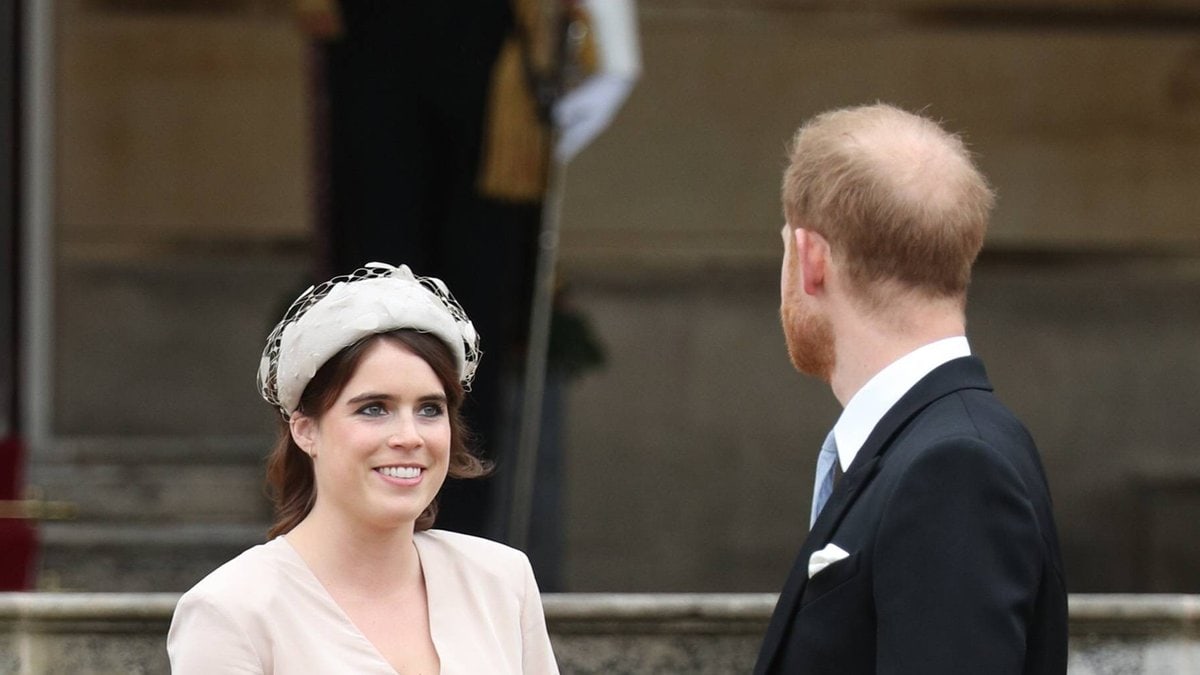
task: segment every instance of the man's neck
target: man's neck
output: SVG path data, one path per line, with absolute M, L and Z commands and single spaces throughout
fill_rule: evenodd
M 834 395 L 843 407 L 874 376 L 896 360 L 923 346 L 945 338 L 965 335 L 965 322 L 961 312 L 938 306 L 909 310 L 900 321 L 888 320 L 858 312 L 851 312 L 837 318 L 834 332 L 836 360 L 830 382 Z

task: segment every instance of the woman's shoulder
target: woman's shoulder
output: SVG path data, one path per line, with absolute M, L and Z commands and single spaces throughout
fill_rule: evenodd
M 281 569 L 287 566 L 289 549 L 282 538 L 278 538 L 248 549 L 211 572 L 181 596 L 181 603 L 203 601 L 227 606 L 254 603 L 274 593 L 278 585 Z
M 504 560 L 523 561 L 527 560 L 525 554 L 519 550 L 489 539 L 445 530 L 432 529 L 416 533 L 415 537 L 423 543 L 473 556 L 498 558 Z
M 442 598 L 457 597 L 464 607 L 478 606 L 481 596 L 491 598 L 482 605 L 500 607 L 494 603 L 511 602 L 515 612 L 537 587 L 531 566 L 525 554 L 518 550 L 487 539 L 440 530 L 429 530 L 415 534 L 414 540 L 417 546 L 430 595 Z
M 443 530 L 432 529 L 416 533 L 415 538 L 419 546 L 426 551 L 433 550 L 445 555 L 449 555 L 467 562 L 478 562 L 490 569 L 501 566 L 522 571 L 529 568 L 529 563 L 525 554 L 519 550 L 485 538 Z

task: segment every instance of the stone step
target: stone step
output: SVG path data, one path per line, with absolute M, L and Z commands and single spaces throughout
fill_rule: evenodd
M 265 540 L 272 511 L 264 489 L 263 457 L 270 442 L 262 437 L 222 438 L 97 438 L 58 440 L 30 465 L 27 478 L 31 499 L 67 505 L 70 517 L 37 522 L 41 548 L 38 587 L 49 590 L 94 591 L 182 591 L 240 551 Z
M 243 464 L 171 464 L 41 465 L 31 472 L 30 483 L 32 497 L 67 505 L 73 513 L 72 519 L 82 523 L 123 522 L 200 523 L 207 522 L 261 522 L 270 518 L 270 506 L 265 491 L 262 467 L 257 463 Z
M 39 528 L 41 555 L 38 583 L 39 590 L 58 591 L 117 592 L 184 591 L 217 567 L 251 546 L 265 541 L 268 523 L 264 521 L 255 523 L 157 524 L 125 524 L 82 522 L 44 522 Z

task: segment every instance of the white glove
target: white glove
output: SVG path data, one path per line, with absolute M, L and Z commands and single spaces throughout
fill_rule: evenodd
M 641 59 L 633 0 L 583 0 L 582 7 L 588 15 L 599 57 L 597 72 L 566 94 L 555 105 L 551 116 L 559 133 L 555 149 L 555 159 L 563 165 L 572 159 L 607 127 L 628 96 L 640 73 Z
M 568 93 L 555 104 L 553 111 L 554 122 L 559 134 L 555 149 L 555 159 L 564 165 L 572 159 L 607 127 L 629 94 L 634 83 L 631 79 L 617 75 L 600 73 L 589 78 Z

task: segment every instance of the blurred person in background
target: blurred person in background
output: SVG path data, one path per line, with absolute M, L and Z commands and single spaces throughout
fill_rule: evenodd
M 345 273 L 370 260 L 402 259 L 447 281 L 490 343 L 489 364 L 478 375 L 464 410 L 484 455 L 495 461 L 516 442 L 506 424 L 506 393 L 522 369 L 537 253 L 537 237 L 551 163 L 565 164 L 603 131 L 627 97 L 641 69 L 633 0 L 472 0 L 468 2 L 401 3 L 390 0 L 298 0 L 297 15 L 304 30 L 317 41 L 316 82 L 319 218 L 326 273 Z M 492 481 L 451 482 L 446 486 L 440 523 L 448 529 L 503 538 L 498 490 Z

